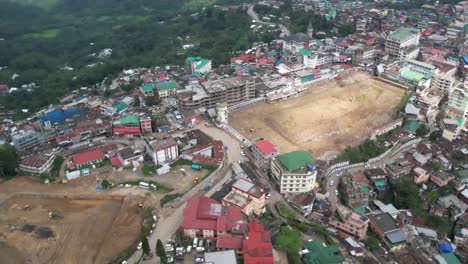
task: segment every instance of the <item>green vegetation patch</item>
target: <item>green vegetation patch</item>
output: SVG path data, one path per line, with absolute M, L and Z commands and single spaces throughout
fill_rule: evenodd
M 148 177 L 154 175 L 152 174 L 156 173 L 156 171 L 154 167 L 155 166 L 151 166 L 146 165 L 142 166 L 141 170 L 143 174 L 143 175 Z
M 374 158 L 380 155 L 386 151 L 386 148 L 381 146 L 374 141 L 370 140 L 366 140 L 365 142 L 360 145 L 354 147 L 348 146 L 345 149 L 344 153 L 341 154 L 334 160 L 331 162 L 334 164 L 345 161 L 350 161 L 350 163 L 354 163 L 365 162 L 372 158 Z
M 24 35 L 25 38 L 29 38 L 44 39 L 53 39 L 57 37 L 61 32 L 61 29 L 48 29 L 50 30 L 46 30 L 39 32 L 35 33 L 31 33 Z
M 296 218 L 296 213 L 292 210 L 286 205 L 282 202 L 277 205 L 277 208 L 281 215 L 283 215 L 286 219 L 291 220 L 295 220 Z
M 173 193 L 175 194 L 168 194 L 163 197 L 160 201 L 160 205 L 163 206 L 168 203 L 181 196 L 181 194 L 177 193 Z
M 5 0 L 7 1 L 17 3 L 23 5 L 41 7 L 39 8 L 47 9 L 51 8 L 58 4 L 58 3 L 62 1 L 63 0 Z
M 302 242 L 301 235 L 299 231 L 289 226 L 282 226 L 280 235 L 277 238 L 275 242 L 275 247 L 288 253 L 288 257 L 289 263 L 294 264 L 300 264 L 301 260 L 299 254 L 299 250 L 300 252 L 302 246 Z

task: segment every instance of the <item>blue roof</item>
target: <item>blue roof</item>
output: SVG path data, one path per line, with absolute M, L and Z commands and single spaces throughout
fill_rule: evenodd
M 468 64 L 468 55 L 464 55 L 466 56 L 463 56 L 464 63 L 467 64 Z
M 454 251 L 451 245 L 447 243 L 444 243 L 439 245 L 439 250 L 441 254 L 451 253 L 454 252 Z
M 41 123 L 45 124 L 43 123 L 49 122 L 52 124 L 62 124 L 64 123 L 66 119 L 72 118 L 76 116 L 84 116 L 85 112 L 81 109 L 69 109 L 65 110 L 61 109 L 57 109 L 52 111 L 45 114 L 45 115 L 40 118 Z

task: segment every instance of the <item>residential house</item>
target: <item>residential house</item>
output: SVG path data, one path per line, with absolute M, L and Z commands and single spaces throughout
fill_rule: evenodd
M 27 129 L 25 130 L 21 130 L 11 135 L 12 139 L 12 141 L 16 149 L 21 152 L 30 150 L 42 144 L 43 141 L 41 136 L 37 132 L 32 129 Z
M 139 118 L 141 130 L 142 133 L 152 133 L 152 122 L 151 117 L 147 116 L 144 116 Z
M 393 218 L 389 213 L 380 213 L 374 214 L 369 215 L 370 223 L 370 227 L 373 232 L 377 234 L 380 239 L 393 251 L 398 251 L 406 247 L 406 240 L 407 242 L 406 236 L 398 227 L 395 220 Z
M 257 167 L 261 169 L 262 171 L 267 172 L 270 168 L 270 164 L 272 159 L 275 158 L 278 153 L 278 148 L 272 144 L 269 140 L 264 139 L 258 141 L 253 145 L 251 149 L 252 151 L 252 156 L 253 160 Z
M 140 86 L 140 92 L 145 96 L 154 96 L 155 85 L 152 83 L 147 83 L 149 84 L 144 84 Z
M 243 244 L 243 264 L 273 264 L 274 262 L 270 233 L 264 229 L 263 225 L 256 219 L 251 219 L 249 226 L 249 230 L 248 235 L 244 237 Z
M 173 96 L 177 94 L 177 90 L 178 86 L 176 82 L 174 81 L 165 81 L 167 82 L 158 83 L 157 86 L 157 90 L 159 98 L 163 99 L 166 98 Z
M 305 264 L 341 264 L 345 260 L 340 251 L 337 245 L 328 245 L 317 240 L 309 240 L 304 246 L 300 253 L 301 253 L 303 262 Z
M 431 171 L 429 168 L 422 166 L 417 166 L 413 168 L 413 172 L 414 176 L 413 175 L 413 180 L 415 184 L 419 184 L 424 183 L 428 181 L 431 175 Z
M 72 163 L 68 166 L 74 168 L 72 167 L 80 168 L 87 165 L 90 165 L 101 162 L 105 159 L 105 156 L 101 149 L 97 148 L 92 150 L 72 155 Z
M 265 190 L 261 187 L 246 179 L 240 178 L 232 185 L 232 189 L 222 200 L 222 204 L 225 205 L 235 206 L 241 209 L 244 214 L 249 215 L 261 215 L 265 210 Z
M 338 204 L 337 211 L 340 217 L 341 221 L 333 219 L 329 219 L 329 225 L 339 231 L 339 235 L 344 238 L 350 236 L 356 239 L 361 240 L 365 240 L 367 236 L 367 230 L 369 226 L 369 219 L 365 216 L 353 211 L 345 206 Z
M 442 187 L 448 184 L 451 180 L 455 178 L 453 175 L 444 171 L 439 171 L 432 173 L 432 175 L 430 176 L 430 180 L 435 183 L 438 187 Z
M 143 155 L 141 151 L 137 150 L 130 146 L 119 149 L 117 152 L 117 156 L 120 162 L 124 167 L 143 162 Z
M 167 138 L 169 139 L 157 140 L 153 141 L 148 144 L 148 149 L 153 160 L 156 166 L 169 163 L 176 160 L 179 156 L 179 152 L 177 143 L 171 138 Z
M 305 216 L 310 215 L 308 214 L 312 213 L 313 208 L 315 199 L 315 195 L 312 193 L 299 193 L 301 194 L 294 195 L 293 194 L 291 198 L 288 198 L 288 201 L 295 207 Z
M 385 169 L 380 168 L 376 168 L 374 169 L 367 169 L 364 171 L 364 175 L 369 179 L 373 187 L 378 191 L 383 191 L 386 189 L 387 183 L 387 173 Z
M 308 192 L 314 189 L 317 175 L 316 160 L 306 151 L 301 150 L 279 155 L 271 161 L 271 173 L 273 180 L 280 188 L 280 193 L 297 193 Z
M 23 172 L 35 174 L 41 174 L 48 173 L 51 171 L 55 159 L 55 155 L 51 153 L 52 154 L 39 154 L 28 156 L 24 158 L 19 161 L 19 169 Z
M 368 206 L 370 193 L 369 187 L 367 183 L 355 181 L 350 174 L 345 174 L 341 179 L 339 184 L 339 188 L 341 193 L 345 198 L 346 205 L 353 209 L 355 211 L 364 214 L 365 212 L 365 207 Z

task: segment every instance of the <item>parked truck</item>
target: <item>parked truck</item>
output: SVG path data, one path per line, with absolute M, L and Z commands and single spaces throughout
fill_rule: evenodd
M 198 171 L 202 169 L 202 166 L 198 164 L 193 163 L 191 166 L 192 168 L 193 169 Z

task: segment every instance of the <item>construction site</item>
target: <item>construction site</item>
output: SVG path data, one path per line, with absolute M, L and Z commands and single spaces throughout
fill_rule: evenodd
M 230 113 L 229 118 L 229 124 L 249 139 L 265 138 L 270 140 L 279 147 L 282 153 L 302 149 L 307 150 L 317 157 L 323 156 L 331 157 L 343 151 L 346 146 L 358 144 L 371 135 L 374 130 L 383 127 L 388 123 L 392 122 L 396 107 L 405 93 L 405 90 L 375 79 L 370 75 L 364 72 L 353 72 L 335 79 L 310 86 L 308 90 L 298 97 L 269 104 L 258 104 L 252 107 Z
M 144 196 L 101 195 L 84 192 L 70 186 L 61 188 L 57 186 L 40 184 L 27 177 L 23 177 L 1 184 L 0 189 L 0 254 L 4 263 L 107 263 L 139 238 L 141 226 L 144 215 Z M 26 189 L 28 193 L 21 193 Z

